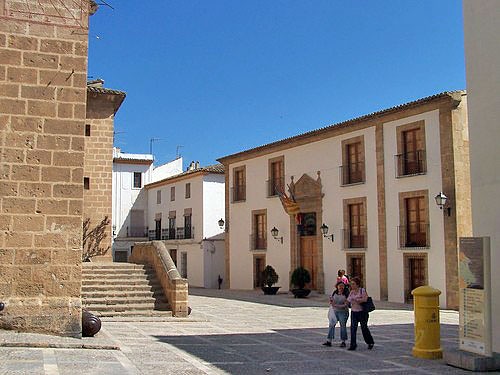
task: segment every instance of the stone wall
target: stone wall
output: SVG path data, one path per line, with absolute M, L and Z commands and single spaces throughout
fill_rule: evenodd
M 95 261 L 112 261 L 112 228 L 111 224 L 112 214 L 112 178 L 113 148 L 114 116 L 126 94 L 113 90 L 89 87 L 87 95 L 87 103 L 85 147 L 84 177 L 88 179 L 88 189 L 84 188 L 84 205 L 83 212 L 84 218 L 90 218 L 91 228 L 95 227 L 107 216 L 110 222 L 107 228 L 107 236 L 100 247 L 110 247 L 105 255 L 91 258 Z
M 165 245 L 162 241 L 146 242 L 136 243 L 129 261 L 133 263 L 146 264 L 153 267 L 159 280 L 172 311 L 173 316 L 178 317 L 188 317 L 188 280 L 181 277 Z
M 24 1 L 0 0 L 0 300 L 6 303 L 6 308 L 0 315 L 0 328 L 75 336 L 81 336 L 81 246 L 83 193 L 84 137 L 87 65 L 88 1 L 65 0 L 56 2 L 28 0 Z

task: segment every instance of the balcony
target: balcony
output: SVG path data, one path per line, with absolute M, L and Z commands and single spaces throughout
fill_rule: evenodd
M 427 172 L 426 167 L 426 154 L 425 150 L 420 150 L 411 152 L 395 155 L 396 171 L 396 178 L 425 174 Z
M 284 177 L 280 177 L 278 178 L 274 178 L 266 181 L 267 189 L 267 196 L 270 197 L 278 196 L 280 192 L 284 192 L 284 188 L 285 184 Z
M 364 183 L 365 181 L 364 171 L 365 169 L 365 163 L 363 162 L 350 163 L 352 164 L 344 165 L 339 167 L 340 171 L 339 176 L 340 174 L 340 182 L 341 186 L 348 186 L 348 185 Z
M 430 228 L 429 224 L 425 223 L 414 223 L 407 226 L 399 226 L 398 231 L 399 243 L 400 249 L 426 249 L 430 247 Z
M 161 240 L 175 240 L 194 239 L 194 227 L 190 226 L 186 227 L 170 228 L 161 229 L 161 237 L 160 235 Z M 149 230 L 149 240 L 153 240 L 158 239 L 158 237 L 155 230 Z
M 238 202 L 245 201 L 246 199 L 246 185 L 238 185 L 231 188 L 232 194 L 231 193 L 232 201 L 233 202 Z
M 361 229 L 353 230 L 347 229 L 343 229 L 342 234 L 343 232 L 343 249 L 363 249 L 367 248 L 367 243 L 366 228 L 359 228 Z
M 257 237 L 257 235 L 255 234 L 253 234 L 249 236 L 250 246 L 250 250 L 266 250 L 267 248 L 267 239 L 265 238 Z

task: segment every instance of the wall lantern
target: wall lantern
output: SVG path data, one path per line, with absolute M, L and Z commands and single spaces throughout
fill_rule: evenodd
M 224 227 L 225 222 L 223 218 L 221 218 L 218 222 L 218 224 L 220 228 L 221 229 L 225 228 Z
M 435 200 L 438 207 L 442 210 L 445 208 L 446 208 L 447 214 L 449 217 L 451 214 L 451 208 L 448 203 L 448 197 L 442 192 L 440 192 L 435 196 Z
M 334 234 L 328 235 L 329 227 L 325 224 L 323 223 L 320 228 L 321 232 L 322 233 L 324 238 L 329 238 L 333 243 L 334 241 Z
M 283 244 L 283 236 L 279 237 L 278 238 L 279 232 L 279 230 L 275 227 L 274 226 L 271 230 L 272 237 Z

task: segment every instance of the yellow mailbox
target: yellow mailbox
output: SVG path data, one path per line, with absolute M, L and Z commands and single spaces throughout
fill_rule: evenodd
M 414 322 L 415 344 L 412 351 L 413 356 L 420 358 L 431 359 L 437 359 L 442 358 L 442 350 L 440 342 L 439 296 L 441 291 L 428 286 L 422 286 L 415 289 L 411 292 L 414 298 Z

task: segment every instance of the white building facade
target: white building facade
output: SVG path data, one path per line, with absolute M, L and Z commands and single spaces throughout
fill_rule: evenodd
M 225 253 L 223 229 L 218 224 L 219 220 L 224 217 L 224 195 L 225 187 L 224 170 L 222 165 L 217 165 L 200 168 L 192 164 L 186 172 L 145 185 L 148 205 L 147 212 L 148 240 L 163 240 L 181 275 L 189 280 L 189 286 L 212 288 L 218 288 L 218 279 L 225 279 L 225 266 L 224 257 Z
M 463 0 L 464 26 L 464 42 L 465 46 L 467 89 L 470 96 L 469 105 L 470 140 L 473 230 L 475 236 L 483 236 L 490 237 L 491 261 L 491 283 L 492 349 L 496 356 L 500 356 L 500 320 L 493 317 L 500 317 L 500 277 L 496 276 L 496 271 L 500 265 L 500 233 L 499 229 L 500 215 L 500 202 L 496 199 L 500 190 L 500 182 L 498 175 L 500 160 L 498 141 L 500 137 L 500 128 L 497 123 L 500 116 L 500 102 L 498 93 L 500 85 L 500 73 L 498 68 L 500 64 L 500 49 L 498 41 L 498 36 L 500 32 L 500 3 L 496 0 L 485 0 L 479 1 Z
M 470 212 L 467 120 L 465 91 L 440 94 L 352 120 L 221 158 L 226 170 L 226 288 L 249 289 L 260 287 L 260 273 L 266 265 L 272 265 L 280 277 L 280 291 L 288 291 L 291 272 L 298 266 L 306 267 L 313 277 L 309 287 L 322 293 L 332 291 L 339 269 L 345 269 L 350 276 L 358 275 L 374 299 L 402 302 L 411 301 L 411 290 L 421 285 L 431 285 L 442 291 L 440 302 L 442 307 L 456 308 L 458 304 L 457 273 L 457 238 L 470 232 Z M 287 214 L 279 197 L 283 191 L 294 200 L 298 213 Z M 434 196 L 443 191 L 451 203 L 442 210 L 435 204 Z M 323 235 L 321 227 L 324 223 L 328 228 L 327 236 Z M 275 239 L 271 234 L 273 227 L 279 231 Z
M 113 151 L 112 194 L 112 227 L 113 239 L 112 244 L 113 260 L 126 262 L 133 246 L 134 242 L 147 240 L 148 235 L 147 220 L 147 195 L 143 185 L 154 181 L 155 169 L 153 165 L 153 154 L 140 154 L 124 153 L 115 147 Z M 162 176 L 177 174 L 182 172 L 182 159 L 180 158 L 163 165 L 157 168 L 162 170 Z

